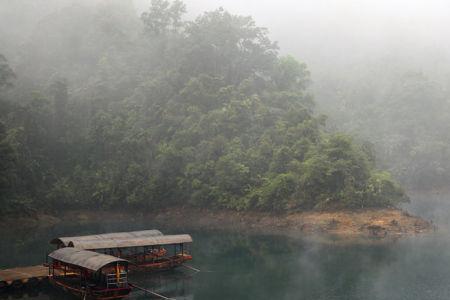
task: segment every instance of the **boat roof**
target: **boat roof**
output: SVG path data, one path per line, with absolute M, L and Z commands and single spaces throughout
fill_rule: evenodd
M 148 230 L 125 232 L 121 232 L 111 233 L 92 235 L 78 236 L 66 237 L 62 237 L 56 238 L 50 241 L 51 245 L 52 244 L 62 245 L 68 247 L 70 242 L 91 241 L 97 240 L 98 241 L 102 240 L 115 239 L 128 239 L 148 237 L 157 236 L 163 236 L 162 232 L 158 230 L 152 229 L 153 230 Z
M 93 271 L 97 271 L 103 267 L 109 264 L 114 263 L 128 263 L 128 261 L 120 258 L 91 251 L 68 247 L 64 247 L 66 248 L 61 248 L 50 253 L 48 256 L 53 259 L 69 264 L 77 266 L 88 269 Z
M 89 250 L 104 249 L 123 248 L 140 247 L 162 245 L 167 245 L 189 243 L 193 241 L 191 236 L 187 234 L 183 234 L 179 235 L 171 235 L 153 236 L 128 239 L 115 239 L 113 238 L 105 240 L 83 240 L 73 241 L 69 242 L 69 247 L 74 247 L 80 249 L 87 249 Z

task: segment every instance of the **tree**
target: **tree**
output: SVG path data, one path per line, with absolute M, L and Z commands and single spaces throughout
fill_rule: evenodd
M 17 164 L 16 155 L 13 148 L 8 139 L 7 133 L 4 124 L 0 121 L 0 187 L 0 204 L 1 214 L 3 210 L 8 210 L 7 208 L 10 203 L 17 196 L 16 191 L 15 183 L 17 174 L 16 166 Z
M 0 55 L 0 91 L 1 91 L 9 87 L 12 87 L 12 82 L 15 77 L 16 77 L 14 73 L 7 62 L 6 58 L 1 54 Z
M 189 23 L 182 20 L 186 7 L 179 1 L 154 0 L 141 18 L 142 27 L 130 25 L 139 19 L 130 14 L 118 14 L 116 4 L 99 9 L 89 10 L 84 5 L 71 7 L 72 16 L 85 20 L 80 26 L 60 13 L 41 22 L 30 43 L 40 49 L 25 56 L 21 62 L 31 81 L 20 81 L 20 85 L 10 91 L 16 102 L 2 118 L 5 125 L 0 137 L 0 153 L 7 158 L 2 164 L 1 189 L 18 193 L 16 198 L 27 199 L 36 207 L 49 209 L 79 207 L 95 208 L 128 207 L 151 209 L 180 205 L 234 209 L 287 210 L 326 208 L 349 208 L 365 206 L 388 206 L 404 199 L 403 191 L 386 175 L 376 170 L 369 150 L 345 135 L 326 132 L 325 117 L 314 114 L 314 101 L 308 88 L 310 75 L 306 65 L 289 56 L 279 56 L 277 44 L 270 40 L 267 29 L 257 26 L 251 17 L 238 16 L 221 9 L 205 13 Z M 2 67 L 5 79 L 5 87 L 12 77 L 9 67 Z M 57 40 L 57 49 L 47 49 L 45 41 L 55 45 L 53 38 Z M 46 50 L 56 51 L 55 57 L 49 56 Z
M 186 11 L 186 7 L 184 3 L 178 0 L 172 2 L 165 0 L 152 0 L 151 5 L 148 11 L 144 12 L 141 17 L 145 27 L 146 32 L 152 35 L 157 35 L 167 34 L 171 32 L 176 32 L 180 30 L 183 26 L 182 17 Z
M 268 33 L 267 29 L 261 27 L 257 27 L 251 17 L 236 16 L 229 13 L 221 8 L 215 11 L 205 13 L 197 18 L 194 22 L 190 22 L 186 27 L 186 53 L 183 62 L 183 70 L 188 74 L 207 74 L 214 77 L 223 77 L 228 84 L 238 84 L 243 80 L 252 76 L 261 76 L 268 73 L 272 67 L 277 55 L 277 45 L 268 38 Z

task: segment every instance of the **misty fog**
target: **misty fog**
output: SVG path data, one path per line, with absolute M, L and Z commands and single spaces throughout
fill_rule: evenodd
M 20 217 L 48 224 L 33 231 L 20 229 L 17 236 L 4 225 L 7 243 L 0 247 L 0 269 L 39 262 L 41 252 L 22 259 L 33 245 L 42 252 L 50 250 L 41 241 L 58 235 L 141 229 L 160 225 L 169 232 L 193 230 L 196 267 L 207 270 L 187 279 L 176 272 L 169 276 L 175 299 L 420 299 L 448 299 L 450 221 L 450 2 L 443 0 L 338 0 L 246 0 L 0 0 L 0 225 Z M 152 276 L 140 279 L 142 284 L 154 285 Z M 309 238 L 317 233 L 330 234 L 333 238 Z M 49 293 L 38 299 L 58 299 L 58 294 Z M 348 234 L 364 238 L 353 244 Z
M 311 89 L 317 104 L 317 110 L 326 114 L 328 119 L 327 125 L 331 130 L 344 131 L 373 144 L 377 152 L 377 159 L 380 166 L 391 171 L 403 183 L 411 189 L 431 189 L 444 187 L 450 176 L 450 166 L 446 164 L 448 139 L 445 117 L 440 115 L 448 107 L 450 41 L 446 37 L 450 26 L 447 16 L 449 6 L 446 1 L 287 1 L 196 1 L 186 1 L 187 14 L 183 18 L 192 21 L 201 13 L 222 7 L 231 13 L 253 17 L 257 25 L 268 28 L 268 36 L 277 43 L 281 54 L 293 55 L 297 60 L 304 62 L 311 73 Z M 135 36 L 140 25 L 138 18 L 149 7 L 149 1 L 144 0 L 124 1 L 47 1 L 30 2 L 16 1 L 3 1 L 0 12 L 0 28 L 1 50 L 19 77 L 26 78 L 30 72 L 38 72 L 35 76 L 42 76 L 46 68 L 34 64 L 44 64 L 47 59 L 52 69 L 44 75 L 69 78 L 78 74 L 58 66 L 58 59 L 65 59 L 63 54 L 88 57 L 94 55 L 95 44 L 83 46 L 83 38 L 73 35 L 79 30 L 90 33 L 89 23 L 83 22 L 82 9 L 94 18 L 98 16 L 103 19 L 111 17 L 122 26 L 129 36 Z M 444 107 L 426 108 L 427 117 L 433 121 L 426 125 L 414 115 L 421 113 L 420 109 L 402 113 L 392 100 L 392 90 L 403 84 L 408 74 L 417 74 L 434 87 L 428 92 L 441 99 Z M 403 114 L 417 121 L 405 124 L 411 128 L 407 133 L 396 124 Z M 72 33 L 72 40 L 60 38 L 66 25 Z M 418 135 L 428 138 L 433 135 L 425 146 L 416 140 Z M 34 57 L 42 61 L 24 62 L 23 57 Z M 395 156 L 404 152 L 413 153 L 407 158 Z M 108 49 L 109 39 L 104 39 L 103 44 L 102 49 Z M 52 24 L 54 17 L 63 21 L 66 14 L 66 21 Z M 411 168 L 418 161 L 425 161 L 419 166 Z M 78 73 L 83 77 L 82 72 L 92 72 L 85 68 Z M 427 94 L 420 101 L 427 103 Z M 406 94 L 404 106 L 409 106 Z M 400 140 L 401 145 L 391 140 Z M 391 115 L 381 121 L 385 115 Z M 429 181 L 440 181 L 436 184 Z

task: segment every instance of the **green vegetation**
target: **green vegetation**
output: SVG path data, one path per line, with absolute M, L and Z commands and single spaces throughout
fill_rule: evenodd
M 71 25 L 64 10 L 41 22 L 28 46 L 29 50 L 18 57 L 16 78 L 4 59 L 0 61 L 1 114 L 0 139 L 1 167 L 0 171 L 1 207 L 2 213 L 23 208 L 54 209 L 88 207 L 102 208 L 117 207 L 158 208 L 173 205 L 188 205 L 215 208 L 277 210 L 378 207 L 385 207 L 407 200 L 403 190 L 392 181 L 388 173 L 376 171 L 371 149 L 356 143 L 347 135 L 327 133 L 324 129 L 325 117 L 313 115 L 314 101 L 308 90 L 309 74 L 305 65 L 288 56 L 279 56 L 276 44 L 269 40 L 266 29 L 258 27 L 250 17 L 235 16 L 221 9 L 203 14 L 191 22 L 182 21 L 185 7 L 180 1 L 153 0 L 150 9 L 142 15 L 141 22 L 124 8 L 118 15 L 109 7 L 99 7 L 100 12 L 88 13 L 81 7 L 69 8 L 73 20 L 82 19 L 87 31 Z M 60 47 L 48 54 L 47 43 Z M 44 36 L 59 41 L 40 41 Z
M 445 84 L 437 80 L 432 80 L 422 73 L 401 71 L 394 67 L 395 71 L 389 70 L 377 70 L 364 75 L 359 74 L 357 79 L 350 76 L 345 86 L 339 87 L 329 83 L 326 92 L 320 96 L 323 111 L 332 117 L 331 122 L 335 127 L 357 136 L 361 139 L 370 141 L 377 156 L 377 166 L 389 170 L 401 183 L 411 189 L 418 190 L 426 190 L 447 188 L 450 177 L 450 132 L 448 126 L 450 119 L 449 89 L 445 88 Z

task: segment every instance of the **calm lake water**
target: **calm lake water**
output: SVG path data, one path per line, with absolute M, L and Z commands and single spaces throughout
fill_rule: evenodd
M 130 274 L 130 280 L 164 295 L 179 299 L 343 299 L 422 299 L 450 299 L 450 237 L 445 230 L 439 233 L 410 238 L 382 244 L 362 244 L 344 245 L 338 242 L 321 242 L 280 236 L 260 235 L 250 235 L 232 232 L 205 231 L 190 231 L 194 239 L 193 250 L 194 260 L 189 264 L 203 271 L 198 273 L 185 269 L 155 274 Z M 98 233 L 120 230 L 137 230 L 155 227 L 152 221 L 142 221 L 136 222 L 111 222 L 104 224 L 62 224 L 48 229 L 24 230 L 1 230 L 0 261 L 0 268 L 38 264 L 45 260 L 45 253 L 53 249 L 47 242 L 54 237 L 64 235 Z M 49 287 L 38 291 L 22 292 L 11 295 L 0 295 L 6 299 L 72 299 L 65 294 Z M 150 299 L 150 297 L 135 291 L 130 299 Z M 166 233 L 185 233 L 177 229 L 159 228 Z

